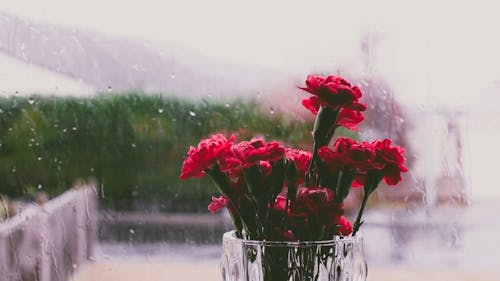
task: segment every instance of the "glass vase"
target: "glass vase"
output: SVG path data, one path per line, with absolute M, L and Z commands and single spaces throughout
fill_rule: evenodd
M 318 241 L 292 242 L 260 241 L 238 239 L 233 231 L 223 234 L 223 250 L 220 267 L 223 281 L 356 281 L 365 281 L 367 277 L 367 265 L 364 253 L 362 236 L 358 234 L 352 237 L 336 237 L 332 240 Z

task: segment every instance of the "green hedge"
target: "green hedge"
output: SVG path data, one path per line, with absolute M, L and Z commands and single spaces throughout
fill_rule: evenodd
M 64 191 L 78 178 L 93 178 L 97 181 L 103 207 L 121 210 L 204 211 L 215 189 L 207 179 L 180 181 L 178 177 L 183 159 L 190 145 L 196 145 L 200 139 L 217 132 L 229 133 L 238 132 L 241 139 L 248 139 L 255 135 L 261 135 L 268 139 L 277 139 L 294 146 L 310 143 L 310 132 L 312 124 L 279 114 L 263 111 L 257 102 L 250 100 L 233 100 L 229 102 L 203 100 L 195 102 L 134 93 L 125 95 L 101 95 L 90 98 L 56 98 L 36 97 L 32 98 L 12 97 L 0 97 L 0 193 L 16 197 L 42 190 L 54 196 Z

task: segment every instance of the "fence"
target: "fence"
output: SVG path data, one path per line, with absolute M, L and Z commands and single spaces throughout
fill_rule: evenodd
M 16 216 L 0 224 L 0 281 L 66 281 L 88 258 L 92 256 L 93 246 L 95 242 L 97 222 L 97 198 L 95 190 L 92 186 L 83 186 L 66 192 L 41 206 L 34 204 L 28 207 Z

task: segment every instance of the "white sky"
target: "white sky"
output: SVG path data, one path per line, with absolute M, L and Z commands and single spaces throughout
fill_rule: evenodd
M 201 1 L 105 0 L 46 0 L 42 1 L 18 0 L 0 1 L 0 10 L 39 20 L 86 27 L 133 37 L 169 42 L 188 47 L 209 56 L 228 61 L 256 64 L 300 75 L 313 71 L 327 71 L 339 67 L 356 72 L 363 63 L 359 45 L 361 38 L 367 34 L 376 34 L 381 38 L 373 53 L 374 71 L 388 80 L 397 92 L 405 93 L 401 98 L 408 103 L 450 103 L 466 104 L 491 87 L 492 82 L 500 78 L 500 36 L 497 30 L 500 20 L 496 14 L 497 6 L 486 1 L 472 1 L 468 4 L 462 4 L 458 1 L 392 1 L 388 0 L 364 1 L 248 1 L 222 0 Z

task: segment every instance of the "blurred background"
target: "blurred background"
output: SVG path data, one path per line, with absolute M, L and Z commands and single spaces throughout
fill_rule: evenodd
M 41 274 L 52 280 L 103 280 L 137 278 L 144 280 L 178 280 L 176 273 L 217 279 L 222 233 L 232 228 L 227 214 L 210 215 L 206 209 L 216 191 L 208 179 L 179 180 L 180 167 L 189 146 L 214 133 L 236 133 L 242 141 L 256 135 L 310 150 L 313 116 L 300 106 L 300 100 L 308 95 L 296 88 L 312 73 L 341 75 L 361 87 L 368 107 L 359 133 L 343 130 L 339 134 L 365 140 L 387 137 L 406 149 L 408 172 L 397 188 L 381 186 L 370 202 L 363 230 L 371 280 L 396 274 L 403 280 L 415 272 L 454 273 L 455 280 L 480 280 L 481 275 L 499 279 L 500 191 L 495 180 L 500 152 L 496 147 L 500 140 L 500 40 L 495 5 L 485 1 L 406 2 L 383 0 L 370 3 L 330 1 L 291 2 L 192 1 L 106 1 L 20 0 L 0 2 L 0 255 L 12 269 L 30 271 L 44 259 L 30 253 L 23 264 L 22 246 L 2 252 L 12 240 L 16 217 L 35 217 L 47 201 L 62 210 L 84 208 L 82 218 L 90 215 L 88 201 L 97 200 L 95 219 L 88 226 L 89 245 L 73 247 L 70 240 L 60 245 L 69 253 L 84 247 L 91 264 L 78 257 Z M 83 188 L 97 197 L 81 204 L 68 198 Z M 346 207 L 351 218 L 356 212 L 359 194 L 353 193 Z M 54 219 L 61 224 L 59 234 L 71 228 L 71 218 Z M 31 235 L 18 231 L 19 246 Z M 48 232 L 34 231 L 34 236 L 47 236 L 51 227 L 42 225 Z

